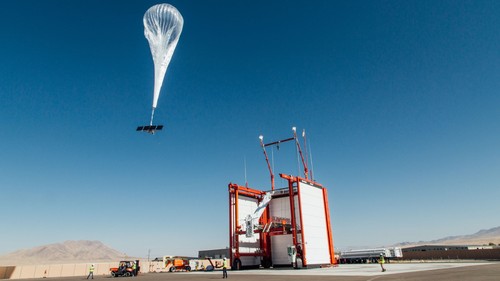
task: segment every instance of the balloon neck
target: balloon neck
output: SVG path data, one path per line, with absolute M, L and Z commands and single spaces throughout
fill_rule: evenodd
M 155 107 L 153 107 L 152 110 L 150 122 L 150 126 L 152 126 L 153 122 L 154 115 Z

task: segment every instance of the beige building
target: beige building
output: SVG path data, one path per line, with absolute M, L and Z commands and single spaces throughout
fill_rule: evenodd
M 429 260 L 452 259 L 464 259 L 487 260 L 500 260 L 500 247 L 491 245 L 423 245 L 421 246 L 409 247 L 403 249 L 403 260 Z

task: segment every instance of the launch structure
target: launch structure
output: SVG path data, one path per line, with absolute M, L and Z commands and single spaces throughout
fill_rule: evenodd
M 293 127 L 293 137 L 265 144 L 262 136 L 259 137 L 270 175 L 272 189 L 265 191 L 251 188 L 246 185 L 242 186 L 232 183 L 228 184 L 229 198 L 229 230 L 230 260 L 232 269 L 289 266 L 304 268 L 328 266 L 336 264 L 332 231 L 331 226 L 327 189 L 311 178 L 313 172 L 309 172 L 307 162 L 304 158 L 295 127 Z M 287 183 L 287 187 L 275 188 L 274 173 L 265 147 L 278 146 L 286 142 L 294 142 L 301 159 L 304 175 L 298 176 L 279 174 Z M 305 130 L 302 135 L 306 146 Z

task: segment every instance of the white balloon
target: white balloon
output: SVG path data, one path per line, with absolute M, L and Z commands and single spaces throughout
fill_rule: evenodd
M 144 15 L 143 21 L 144 25 L 144 34 L 149 43 L 154 63 L 154 69 L 155 75 L 154 80 L 153 111 L 156 108 L 165 74 L 177 44 L 183 27 L 183 18 L 176 8 L 169 4 L 157 4 L 148 9 Z

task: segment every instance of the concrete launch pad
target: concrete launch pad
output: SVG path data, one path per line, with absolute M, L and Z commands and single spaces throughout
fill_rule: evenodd
M 285 269 L 228 271 L 228 279 L 236 281 L 350 281 L 396 281 L 400 280 L 409 281 L 455 281 L 459 280 L 468 281 L 496 281 L 500 280 L 500 262 L 472 262 L 470 263 L 419 263 L 397 264 L 386 264 L 387 272 L 380 272 L 380 266 L 376 264 L 360 264 L 340 265 L 340 267 L 319 269 L 303 269 L 299 270 Z M 222 270 L 218 270 L 211 272 L 187 272 L 165 273 L 153 273 L 141 274 L 137 277 L 132 279 L 139 281 L 202 281 L 213 280 L 222 278 Z M 61 277 L 57 278 L 58 281 L 70 281 L 85 280 L 86 275 L 76 277 Z M 104 281 L 107 280 L 119 280 L 108 275 L 98 275 L 93 278 Z M 25 279 L 23 280 L 38 281 L 56 280 L 56 278 L 36 279 Z M 131 278 L 121 278 L 125 281 Z
M 236 271 L 231 271 L 231 275 L 275 275 L 288 276 L 292 275 L 297 276 L 299 275 L 306 276 L 383 276 L 387 275 L 435 270 L 484 265 L 491 264 L 489 263 L 401 263 L 403 264 L 395 263 L 391 264 L 385 264 L 386 272 L 381 272 L 380 264 L 342 264 L 336 267 L 328 268 L 304 269 L 299 270 L 289 269 L 267 269 Z
M 241 281 L 260 281 L 264 280 L 271 281 L 396 281 L 400 280 L 409 281 L 455 281 L 459 280 L 468 281 L 498 281 L 500 277 L 500 262 L 472 262 L 470 263 L 419 263 L 397 264 L 385 264 L 387 272 L 381 272 L 379 264 L 371 264 L 343 265 L 333 268 L 299 270 L 285 269 L 257 270 L 233 271 L 229 271 L 229 279 Z M 222 277 L 222 272 L 214 272 L 210 274 L 206 274 L 194 272 L 184 276 L 177 275 L 175 280 L 195 280 L 218 279 Z

